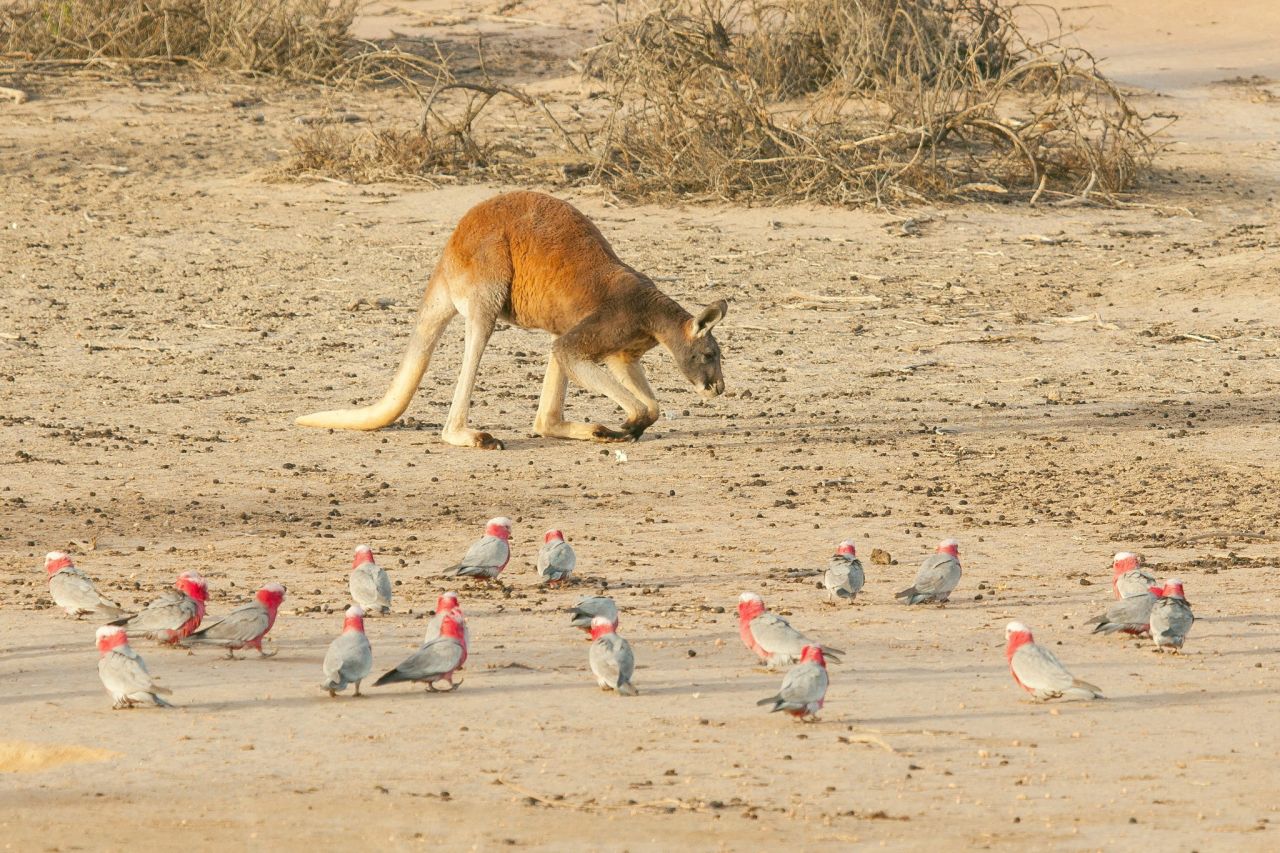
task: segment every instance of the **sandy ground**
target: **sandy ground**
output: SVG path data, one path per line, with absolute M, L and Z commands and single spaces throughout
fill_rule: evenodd
M 661 351 L 646 359 L 668 413 L 620 462 L 610 447 L 534 439 L 529 433 L 549 339 L 514 329 L 494 336 L 472 418 L 508 442 L 501 454 L 445 447 L 437 438 L 460 355 L 460 324 L 452 327 L 405 422 L 373 435 L 299 431 L 294 415 L 376 398 L 399 359 L 427 272 L 458 216 L 498 188 L 271 184 L 261 179 L 287 150 L 294 117 L 317 108 L 319 95 L 229 83 L 127 84 L 56 79 L 25 105 L 0 105 L 0 840 L 6 849 L 426 847 L 583 849 L 920 848 L 1272 850 L 1280 826 L 1276 600 L 1280 301 L 1280 65 L 1274 4 L 1250 0 L 1219 14 L 1181 0 L 1067 10 L 1120 79 L 1149 88 L 1144 104 L 1181 113 L 1158 176 L 1130 209 L 967 206 L 905 211 L 620 207 L 595 194 L 574 197 L 621 253 L 689 307 L 726 296 L 732 308 L 720 330 L 729 394 L 709 403 L 696 398 Z M 96 678 L 91 626 L 51 610 L 40 557 L 63 547 L 114 596 L 141 603 L 192 566 L 211 579 L 211 613 L 224 612 L 268 579 L 289 585 L 272 659 L 231 661 L 138 645 L 179 708 L 114 713 Z M 460 588 L 474 640 L 464 688 L 448 696 L 395 687 L 332 701 L 318 689 L 324 648 L 340 626 L 351 547 L 369 541 L 397 582 L 394 614 L 368 622 L 377 666 L 388 668 L 415 647 L 447 564 L 499 512 L 517 520 L 508 592 Z M 527 80 L 570 76 L 563 60 L 603 11 L 548 4 L 404 3 L 374 8 L 361 27 L 468 39 L 483 31 Z M 806 631 L 846 650 L 819 723 L 805 726 L 755 707 L 780 679 L 756 669 L 735 636 L 734 602 L 750 588 Z M 1160 657 L 1139 641 L 1092 637 L 1082 623 L 1107 604 L 1110 552 L 1139 549 L 1160 576 L 1181 575 L 1199 617 L 1184 657 Z M 563 609 L 607 582 L 639 661 L 635 700 L 599 693 Z M 1007 676 L 1001 629 L 1013 617 L 1029 624 L 1079 676 L 1102 685 L 1109 699 L 1086 705 L 1033 705 Z M 810 575 L 844 536 L 893 554 L 893 565 L 871 564 L 864 599 L 843 610 L 823 605 Z M 950 607 L 906 609 L 891 599 L 939 537 L 961 538 L 966 576 Z M 543 529 L 561 526 L 578 549 L 582 586 L 544 592 L 531 569 Z M 607 402 L 572 392 L 569 412 L 613 422 Z M 252 112 L 227 106 L 247 93 L 264 99 Z

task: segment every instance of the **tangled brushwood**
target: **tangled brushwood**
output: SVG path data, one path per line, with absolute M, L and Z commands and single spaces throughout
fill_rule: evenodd
M 1154 149 L 1146 124 L 1082 49 L 1059 45 L 1060 28 L 1023 5 L 995 0 L 660 0 L 645 12 L 617 26 L 592 53 L 589 71 L 605 82 L 614 110 L 596 139 L 596 179 L 623 194 L 640 197 L 694 197 L 752 201 L 808 200 L 836 204 L 880 203 L 944 198 L 967 194 L 1077 194 L 1124 190 L 1148 166 Z M 1042 39 L 1028 36 L 1029 27 L 1048 32 Z
M 352 61 L 354 41 L 348 34 L 359 0 L 95 0 L 17 0 L 0 6 L 0 54 L 42 67 L 62 64 L 177 63 L 299 79 L 325 80 Z

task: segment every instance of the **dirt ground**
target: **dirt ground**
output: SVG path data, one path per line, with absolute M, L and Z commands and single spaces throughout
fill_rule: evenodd
M 1280 817 L 1276 494 L 1280 493 L 1280 57 L 1280 12 L 1265 0 L 1234 3 L 1229 18 L 1190 0 L 1139 1 L 1065 11 L 1118 79 L 1145 89 L 1144 107 L 1179 112 L 1157 175 L 1128 208 L 968 205 L 899 211 L 622 206 L 597 193 L 571 194 L 625 258 L 689 308 L 724 296 L 732 308 L 719 330 L 729 393 L 705 403 L 658 350 L 646 359 L 667 414 L 640 442 L 621 449 L 530 437 L 549 338 L 511 328 L 493 337 L 472 419 L 508 442 L 504 453 L 448 448 L 437 438 L 461 353 L 461 324 L 452 326 L 404 422 L 371 435 L 299 430 L 293 416 L 377 398 L 399 360 L 426 276 L 457 217 L 500 187 L 268 183 L 300 116 L 321 108 L 324 94 L 237 81 L 138 83 L 53 77 L 25 105 L 0 104 L 0 841 L 6 849 L 426 847 L 661 850 L 761 848 L 1275 850 Z M 92 627 L 51 610 L 40 557 L 67 548 L 100 585 L 129 603 L 146 601 L 186 567 L 208 576 L 216 615 L 270 579 L 288 584 L 272 659 L 234 661 L 137 645 L 179 708 L 114 712 L 96 677 Z M 395 686 L 333 701 L 318 689 L 324 648 L 340 627 L 352 546 L 370 542 L 397 583 L 394 614 L 368 622 L 377 667 L 389 668 L 416 646 L 448 564 L 495 514 L 516 519 L 510 593 L 460 587 L 474 640 L 462 690 L 445 696 Z M 575 97 L 571 59 L 612 7 L 438 0 L 375 5 L 358 24 L 368 36 L 393 30 L 461 40 L 483 33 L 503 73 L 550 96 Z M 755 707 L 780 678 L 757 670 L 736 637 L 735 598 L 749 588 L 812 635 L 845 649 L 819 723 L 806 726 Z M 1183 657 L 1157 656 L 1145 642 L 1091 636 L 1083 623 L 1107 604 L 1110 553 L 1138 549 L 1161 576 L 1182 576 L 1198 619 Z M 564 608 L 607 582 L 639 662 L 635 700 L 598 692 Z M 1003 624 L 1018 618 L 1107 700 L 1036 706 L 1010 680 L 1003 657 Z M 950 606 L 908 609 L 892 601 L 938 538 L 959 537 L 966 576 Z M 846 609 L 823 605 L 812 576 L 842 537 L 855 539 L 869 571 L 864 597 Z M 561 526 L 579 551 L 580 587 L 540 590 L 532 565 L 544 529 Z M 609 403 L 571 391 L 569 414 L 617 422 Z M 374 117 L 386 105 L 345 95 Z

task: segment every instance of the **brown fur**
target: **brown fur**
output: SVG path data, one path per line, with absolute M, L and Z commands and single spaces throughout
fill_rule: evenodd
M 455 315 L 462 314 L 466 323 L 464 361 L 442 437 L 447 443 L 497 449 L 503 444 L 487 433 L 467 428 L 467 415 L 481 355 L 498 320 L 555 335 L 534 428 L 538 435 L 608 441 L 635 440 L 659 417 L 658 405 L 638 360 L 658 343 L 670 351 L 684 375 L 707 397 L 724 392 L 718 344 L 710 332 L 728 310 L 724 300 L 708 305 L 696 318 L 656 288 L 647 277 L 620 261 L 596 226 L 571 205 L 541 193 L 517 192 L 501 195 L 476 205 L 462 217 L 444 250 L 424 294 L 422 307 L 406 355 L 382 401 L 361 409 L 321 412 L 296 419 L 300 426 L 374 430 L 393 422 L 407 408 L 443 331 Z M 563 400 L 570 375 L 584 387 L 607 396 L 620 405 L 628 417 L 620 430 L 563 420 Z

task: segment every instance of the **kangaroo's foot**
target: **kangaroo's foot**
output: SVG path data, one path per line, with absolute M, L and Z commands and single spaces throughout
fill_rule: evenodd
M 489 450 L 500 450 L 505 449 L 505 443 L 486 432 L 464 428 L 464 429 L 442 432 L 442 440 L 446 443 L 454 446 L 467 447 L 472 447 Z

